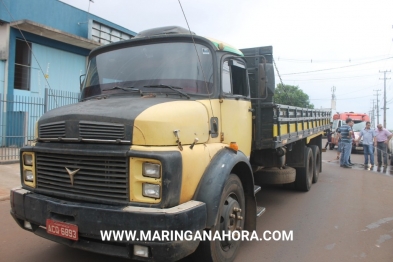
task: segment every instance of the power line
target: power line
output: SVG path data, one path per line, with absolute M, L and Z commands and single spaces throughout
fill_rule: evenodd
M 355 97 L 348 98 L 336 99 L 337 100 L 348 100 L 360 98 L 369 97 L 369 95 L 365 96 Z M 324 98 L 322 99 L 308 99 L 311 100 L 330 100 L 330 98 Z
M 341 67 L 329 68 L 317 70 L 309 71 L 299 72 L 283 74 L 281 75 L 292 75 L 301 74 L 317 72 L 332 70 L 338 69 L 352 67 L 367 64 L 373 63 L 381 61 L 386 61 L 384 60 L 392 59 L 393 57 L 388 57 L 386 58 L 377 60 L 361 63 L 356 64 L 352 65 L 342 66 Z
M 378 85 L 373 85 L 375 86 L 368 86 L 364 88 L 355 90 L 355 91 L 348 92 L 343 94 L 338 94 L 336 95 L 341 96 L 357 92 L 372 88 Z M 316 99 L 311 99 L 314 100 L 326 100 L 326 98 L 314 98 Z
M 299 63 L 343 63 L 347 62 L 351 63 L 357 61 L 359 61 L 373 59 L 384 57 L 385 57 L 390 54 L 389 52 L 387 55 L 381 55 L 377 56 L 369 57 L 354 59 L 348 58 L 350 59 L 344 60 L 336 60 L 316 59 L 311 59 L 313 58 L 305 59 L 307 58 L 301 59 L 288 58 L 278 57 L 277 60 L 278 61 L 292 62 Z
M 355 78 L 366 77 L 375 76 L 375 74 L 369 74 L 371 75 L 366 75 L 352 76 L 344 77 L 328 78 L 311 79 L 292 80 L 286 80 L 289 81 L 314 81 L 327 80 L 342 79 Z
M 368 86 L 362 89 L 358 89 L 354 91 L 349 92 L 342 94 L 339 95 L 344 95 L 352 93 L 361 91 L 367 89 L 377 86 L 378 85 L 373 85 L 375 86 Z
M 273 63 L 276 70 L 277 74 L 278 75 L 281 82 L 284 93 L 285 93 L 290 104 L 292 104 L 292 101 L 287 91 L 287 89 L 285 85 L 283 83 L 281 76 L 279 72 L 275 61 L 273 57 L 272 61 L 273 59 Z

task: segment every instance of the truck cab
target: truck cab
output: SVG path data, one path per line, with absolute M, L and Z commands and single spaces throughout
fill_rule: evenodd
M 256 227 L 257 208 L 255 194 L 259 187 L 255 187 L 250 160 L 252 142 L 252 110 L 247 67 L 241 51 L 227 44 L 202 37 L 180 27 L 165 27 L 143 31 L 133 39 L 103 46 L 92 51 L 89 56 L 87 74 L 82 86 L 80 102 L 49 111 L 37 123 L 36 141 L 33 146 L 21 149 L 21 188 L 11 191 L 12 214 L 18 224 L 23 228 L 48 239 L 78 248 L 127 258 L 163 261 L 177 260 L 194 252 L 201 241 L 125 241 L 118 243 L 112 239 L 106 242 L 101 242 L 100 231 L 107 230 L 147 231 L 156 230 L 201 232 L 205 230 L 214 232 L 224 230 L 230 232 L 253 231 Z M 212 241 L 202 241 L 201 246 L 209 260 L 219 261 L 224 255 L 233 260 L 241 241 Z M 60 231 L 72 227 L 71 237 L 49 229 L 54 228 Z

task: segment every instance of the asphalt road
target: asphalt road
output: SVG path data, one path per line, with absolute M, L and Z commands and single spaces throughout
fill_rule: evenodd
M 293 241 L 261 241 L 243 242 L 236 261 L 240 262 L 249 261 L 330 261 L 393 261 L 393 176 L 388 168 L 385 173 L 366 170 L 362 167 L 363 155 L 352 155 L 352 161 L 356 166 L 352 169 L 341 169 L 335 159 L 335 151 L 328 151 L 323 156 L 323 171 L 320 175 L 318 183 L 313 185 L 309 193 L 298 192 L 289 186 L 264 186 L 258 196 L 258 205 L 266 206 L 267 210 L 258 220 L 257 230 L 258 236 L 262 236 L 265 231 L 293 231 Z M 69 248 L 38 237 L 18 227 L 9 214 L 10 206 L 8 201 L 0 201 L 0 261 L 54 261 L 58 262 L 67 261 L 128 261 Z

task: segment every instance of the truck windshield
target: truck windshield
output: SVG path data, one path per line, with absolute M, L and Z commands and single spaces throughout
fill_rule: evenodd
M 129 90 L 151 93 L 170 93 L 179 94 L 168 88 L 157 89 L 147 88 L 143 86 L 162 85 L 173 86 L 178 88 L 183 92 L 189 94 L 209 94 L 212 92 L 213 80 L 213 61 L 210 49 L 200 44 L 196 44 L 197 55 L 195 51 L 194 43 L 175 42 L 177 43 L 160 43 L 123 48 L 102 53 L 90 59 L 85 84 L 81 94 L 81 99 L 87 99 L 90 97 L 109 94 L 136 94 Z M 201 61 L 201 67 L 198 60 L 198 55 Z

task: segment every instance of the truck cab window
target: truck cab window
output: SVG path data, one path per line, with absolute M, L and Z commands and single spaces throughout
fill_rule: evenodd
M 230 60 L 232 61 L 224 61 L 222 69 L 222 89 L 224 94 L 229 95 L 235 95 L 248 96 L 249 94 L 246 75 L 247 73 L 245 66 L 237 61 Z
M 232 94 L 231 79 L 230 66 L 229 68 L 228 61 L 225 61 L 223 65 L 222 72 L 222 89 L 224 94 Z

